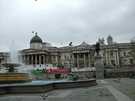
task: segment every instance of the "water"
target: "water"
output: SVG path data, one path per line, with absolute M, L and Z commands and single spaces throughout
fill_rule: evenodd
M 16 46 L 14 39 L 11 43 L 10 47 L 9 51 L 10 49 L 10 56 L 7 62 L 10 63 L 20 64 L 20 66 L 19 67 L 15 67 L 15 70 L 16 68 L 18 72 L 27 73 L 29 73 L 31 76 L 30 71 L 32 70 L 28 70 L 28 66 L 27 66 L 23 64 L 21 59 L 21 55 L 18 51 L 17 48 L 17 44 Z
M 10 86 L 8 85 L 13 86 L 17 86 L 21 85 L 19 86 L 26 85 L 30 85 L 28 86 L 37 85 L 42 85 L 54 83 L 60 82 L 58 83 L 63 82 L 67 82 L 67 80 L 34 80 L 31 82 L 21 83 L 7 84 L 1 84 L 0 86 Z
M 13 63 L 19 63 L 18 56 L 18 51 L 16 49 L 15 41 L 12 41 L 10 48 L 10 57 L 8 62 Z

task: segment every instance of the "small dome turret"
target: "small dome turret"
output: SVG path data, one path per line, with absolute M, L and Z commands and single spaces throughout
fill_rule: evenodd
M 31 38 L 30 43 L 42 43 L 42 39 L 37 35 L 37 32 L 36 32 L 34 37 L 32 37 L 32 40 Z
M 42 44 L 43 44 L 42 40 L 37 34 L 37 32 L 31 32 L 36 34 L 34 35 L 36 36 L 32 37 L 32 39 L 30 41 L 30 48 L 37 49 L 41 49 L 42 48 Z
M 107 38 L 107 41 L 108 45 L 114 44 L 113 43 L 113 39 L 111 35 L 110 34 Z

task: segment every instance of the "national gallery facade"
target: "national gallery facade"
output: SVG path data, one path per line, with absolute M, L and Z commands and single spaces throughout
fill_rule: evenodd
M 57 65 L 68 67 L 70 68 L 75 67 L 79 68 L 88 67 L 93 67 L 95 62 L 95 49 L 94 45 L 87 44 L 86 42 L 82 42 L 80 45 L 74 46 L 72 45 L 72 41 L 68 46 L 62 47 L 56 47 L 52 46 L 48 43 L 43 41 L 36 33 L 31 39 L 30 42 L 30 48 L 21 50 L 19 52 L 19 60 L 23 63 L 27 65 L 40 65 L 51 64 L 55 66 L 59 66 Z M 98 42 L 99 42 L 101 46 L 101 49 L 100 53 L 102 56 L 103 61 L 105 66 L 109 65 L 110 66 L 119 67 L 123 66 L 134 65 L 135 63 L 134 57 L 130 54 L 132 50 L 135 46 L 135 44 L 134 42 L 128 43 L 115 43 L 113 40 L 112 36 L 109 35 L 107 38 L 107 44 L 105 44 L 104 39 L 104 38 L 99 39 Z M 5 62 L 6 62 L 9 57 L 9 53 L 4 52 L 0 52 L 0 63 Z

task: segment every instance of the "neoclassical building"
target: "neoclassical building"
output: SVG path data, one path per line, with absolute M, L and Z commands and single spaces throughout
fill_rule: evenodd
M 94 65 L 95 48 L 94 45 L 87 44 L 86 42 L 82 42 L 81 44 L 73 47 L 71 42 L 68 46 L 62 47 L 54 47 L 49 44 L 50 43 L 44 42 L 35 32 L 35 34 L 31 39 L 29 45 L 30 43 L 30 48 L 21 50 L 18 52 L 20 53 L 19 58 L 20 61 L 27 65 L 38 65 L 51 64 L 55 66 L 59 65 L 63 65 L 63 66 L 72 68 L 73 67 L 81 68 L 86 67 L 93 67 Z M 115 43 L 113 40 L 112 36 L 109 35 L 107 38 L 107 44 L 104 43 L 104 38 L 102 38 L 98 40 L 101 46 L 101 51 L 100 53 L 104 62 L 104 65 L 107 66 L 121 67 L 122 66 L 134 65 L 135 63 L 134 57 L 130 55 L 132 48 L 134 48 L 135 47 L 135 43 Z M 2 61 L 6 61 L 6 58 L 10 57 L 8 53 L 0 53 L 0 64 Z

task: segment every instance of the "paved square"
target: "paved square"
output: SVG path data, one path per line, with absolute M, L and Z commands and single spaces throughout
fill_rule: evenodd
M 11 95 L 6 95 L 0 96 L 0 101 L 135 101 L 135 83 L 135 79 L 132 79 L 125 78 L 121 79 L 109 79 L 96 81 L 98 82 L 98 85 L 93 87 L 83 88 L 68 89 L 62 90 L 57 90 L 53 91 L 43 94 L 35 94 Z

